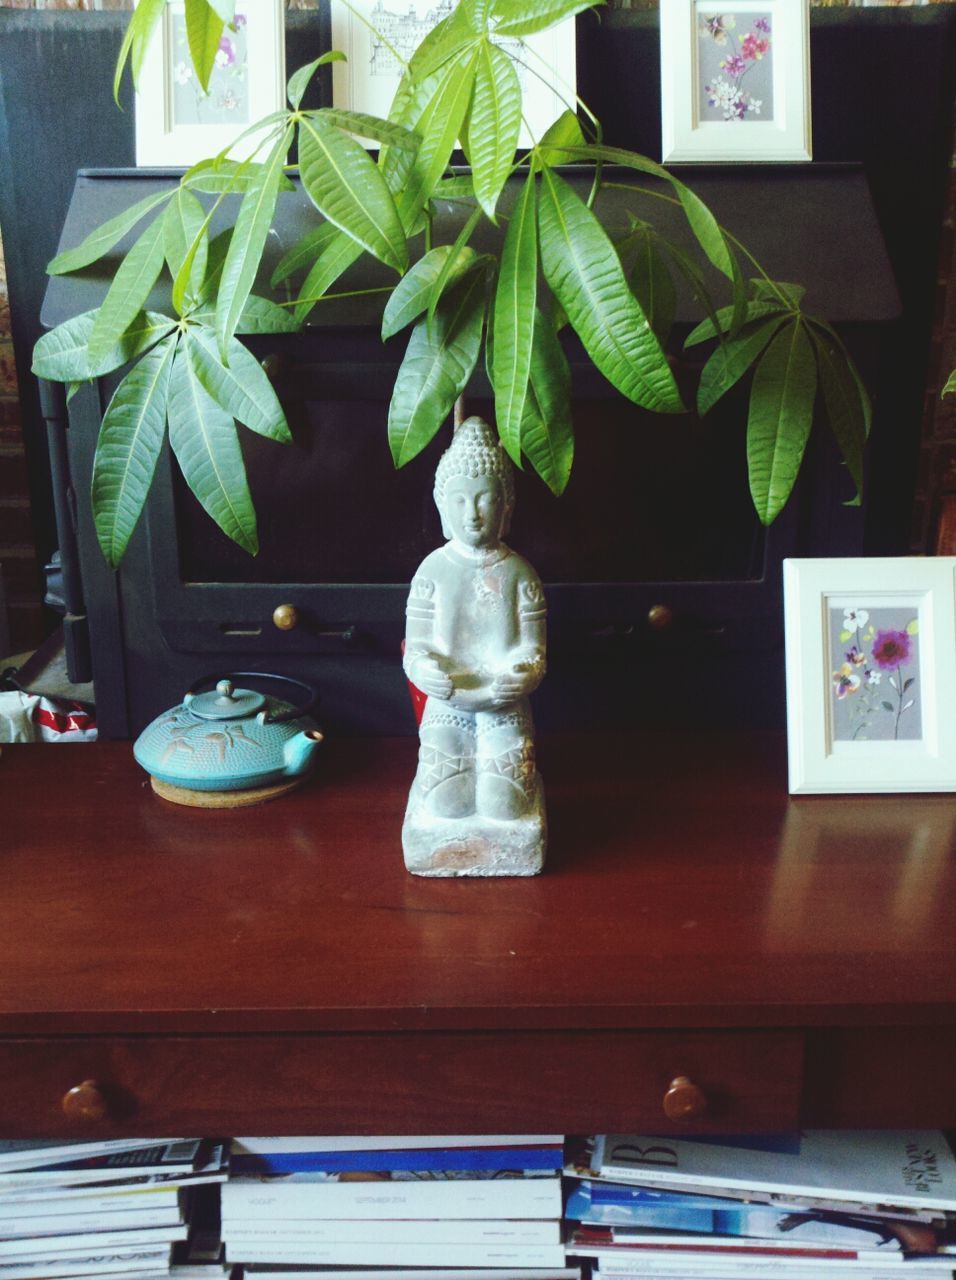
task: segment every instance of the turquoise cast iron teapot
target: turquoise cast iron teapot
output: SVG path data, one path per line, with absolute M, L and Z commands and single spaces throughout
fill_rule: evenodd
M 203 678 L 186 694 L 181 705 L 163 713 L 143 730 L 133 747 L 135 759 L 153 778 L 173 786 L 198 791 L 217 792 L 246 790 L 294 779 L 305 773 L 323 736 L 310 716 L 317 700 L 316 691 L 305 683 L 286 676 L 257 672 L 239 672 L 224 676 Z M 239 680 L 276 682 L 299 695 L 297 705 L 233 683 Z M 216 687 L 198 692 L 213 682 Z

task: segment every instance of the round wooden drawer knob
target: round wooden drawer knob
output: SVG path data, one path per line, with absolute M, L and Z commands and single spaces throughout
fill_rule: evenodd
M 279 629 L 285 631 L 293 630 L 298 625 L 299 619 L 299 615 L 297 609 L 292 604 L 281 604 L 273 612 L 272 619 L 275 626 Z
M 71 1119 L 81 1121 L 93 1121 L 105 1119 L 109 1110 L 108 1102 L 100 1086 L 94 1080 L 87 1080 L 70 1089 L 63 1097 L 62 1108 L 65 1114 Z
M 655 604 L 648 610 L 647 621 L 651 628 L 658 631 L 667 630 L 674 624 L 674 612 L 669 606 L 662 604 Z
M 664 1096 L 663 1109 L 668 1119 L 675 1122 L 689 1122 L 701 1116 L 707 1109 L 707 1099 L 703 1091 L 686 1076 L 678 1076 L 672 1080 Z

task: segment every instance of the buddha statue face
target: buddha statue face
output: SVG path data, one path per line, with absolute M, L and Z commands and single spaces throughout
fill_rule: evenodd
M 460 475 L 452 478 L 445 485 L 440 508 L 445 535 L 467 547 L 478 550 L 492 548 L 501 540 L 506 508 L 502 487 L 496 476 L 487 475 L 472 476 Z
M 496 546 L 507 533 L 514 501 L 512 465 L 488 424 L 478 417 L 470 417 L 457 428 L 450 446 L 441 457 L 436 472 L 434 495 L 441 516 L 443 536 L 469 548 L 480 550 Z

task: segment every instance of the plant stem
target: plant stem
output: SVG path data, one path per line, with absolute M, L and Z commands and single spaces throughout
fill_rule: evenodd
M 281 307 L 294 307 L 302 303 L 307 302 L 313 305 L 323 301 L 338 300 L 347 298 L 393 292 L 393 286 L 380 286 L 365 289 L 323 294 L 310 299 L 297 298 L 291 301 L 285 301 L 275 304 Z
M 896 667 L 896 672 L 898 683 L 898 697 L 899 701 L 894 728 L 894 740 L 898 740 L 898 735 L 899 727 L 903 706 L 904 691 L 903 690 L 904 682 L 902 674 L 902 665 Z

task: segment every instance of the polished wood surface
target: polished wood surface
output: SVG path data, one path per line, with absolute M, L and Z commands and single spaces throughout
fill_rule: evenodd
M 540 746 L 552 830 L 546 874 L 529 880 L 426 880 L 403 869 L 399 831 L 416 748 L 411 740 L 358 740 L 327 745 L 314 780 L 282 799 L 250 810 L 202 812 L 158 799 L 124 743 L 6 747 L 0 762 L 0 1034 L 197 1032 L 612 1027 L 930 1025 L 956 1021 L 956 799 L 930 796 L 787 797 L 784 743 L 776 735 L 559 739 Z
M 956 799 L 939 796 L 787 797 L 783 739 L 755 734 L 551 739 L 540 744 L 551 830 L 547 872 L 531 880 L 427 880 L 405 873 L 398 834 L 416 752 L 410 739 L 329 743 L 315 777 L 296 791 L 253 809 L 212 811 L 173 806 L 153 793 L 125 743 L 5 748 L 0 761 L 0 1136 L 268 1132 L 687 1132 L 784 1131 L 804 1126 L 956 1127 Z

